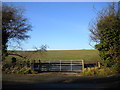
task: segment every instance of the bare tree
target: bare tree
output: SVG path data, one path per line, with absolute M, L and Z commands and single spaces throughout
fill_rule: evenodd
M 43 53 L 47 52 L 48 45 L 42 45 L 39 47 L 34 47 L 35 51 L 40 52 L 41 54 L 45 54 Z
M 29 38 L 31 36 L 27 35 L 27 32 L 31 30 L 31 25 L 26 21 L 28 21 L 27 18 L 25 18 L 23 14 L 24 12 L 24 10 L 20 8 L 14 6 L 10 6 L 6 4 L 3 4 L 2 9 L 2 50 L 3 54 L 6 54 L 7 52 L 8 43 L 11 41 L 13 41 L 17 43 L 20 43 L 21 40 L 24 40 Z

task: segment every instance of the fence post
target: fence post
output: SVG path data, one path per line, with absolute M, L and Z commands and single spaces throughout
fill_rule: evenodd
M 48 66 L 50 72 L 50 60 L 49 62 L 49 68 Z
M 30 61 L 30 67 L 32 71 L 32 61 Z
M 82 60 L 82 71 L 84 71 L 84 60 Z
M 34 70 L 35 66 L 35 59 L 33 62 L 33 66 L 32 67 L 34 71 L 35 69 Z
M 35 61 L 35 59 L 33 62 L 34 65 Z
M 100 68 L 100 62 L 98 62 L 98 68 Z
M 30 61 L 28 61 L 26 63 L 28 68 L 29 66 L 30 68 Z
M 72 70 L 72 59 L 71 61 L 71 72 Z
M 26 63 L 26 61 L 23 62 L 23 67 L 27 66 Z
M 41 69 L 40 66 L 41 68 L 41 63 L 39 59 L 38 68 L 38 72 L 42 71 L 39 69 Z
M 61 70 L 61 59 L 60 61 L 60 72 Z

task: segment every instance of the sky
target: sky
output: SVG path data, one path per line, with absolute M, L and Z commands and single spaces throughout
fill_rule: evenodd
M 23 50 L 31 50 L 35 49 L 32 47 L 39 47 L 46 44 L 48 47 L 49 45 L 48 50 L 72 50 L 89 49 L 93 49 L 95 48 L 89 45 L 90 41 L 90 39 L 89 34 L 90 36 L 89 27 L 88 29 L 90 21 L 94 19 L 97 15 L 97 11 L 101 10 L 103 8 L 107 7 L 108 3 L 109 2 L 101 2 L 103 3 L 97 2 L 16 2 L 10 3 L 10 2 L 6 4 L 8 4 L 20 7 L 25 9 L 24 17 L 28 18 L 29 23 L 32 25 L 32 31 L 28 32 L 28 36 L 29 34 L 31 38 L 21 43 L 21 48 L 22 46 Z M 93 8 L 94 6 L 96 9 L 96 10 Z M 10 46 L 9 49 L 12 49 Z

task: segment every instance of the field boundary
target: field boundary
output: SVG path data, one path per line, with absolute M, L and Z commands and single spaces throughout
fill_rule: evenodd
M 51 62 L 49 61 L 45 63 L 41 63 L 40 60 L 37 64 L 34 60 L 34 66 L 33 67 L 35 71 L 61 71 L 59 72 L 64 71 L 80 71 L 84 70 L 84 61 L 82 60 L 59 60 L 59 62 Z

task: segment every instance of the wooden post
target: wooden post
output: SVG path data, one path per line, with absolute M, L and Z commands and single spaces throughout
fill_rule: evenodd
M 41 70 L 41 69 L 40 66 L 41 68 L 41 63 L 39 59 L 38 68 L 38 72 L 42 71 Z
M 82 60 L 82 71 L 84 71 L 84 60 Z
M 26 61 L 23 61 L 23 65 L 22 63 L 23 67 L 26 66 Z
M 49 65 L 48 69 L 50 72 L 50 62 L 49 60 Z
M 27 67 L 30 67 L 30 61 L 27 61 Z
M 21 69 L 23 65 L 22 64 L 21 62 L 20 64 L 20 69 Z
M 35 59 L 33 62 L 32 68 L 34 71 L 35 66 L 34 68 L 35 63 Z
M 60 72 L 61 70 L 61 59 L 60 61 Z
M 33 62 L 33 66 L 35 63 L 35 59 Z
M 32 61 L 30 61 L 30 67 L 32 71 Z
M 100 62 L 98 62 L 98 68 L 102 67 L 100 66 Z
M 72 59 L 71 61 L 71 72 L 72 70 Z

